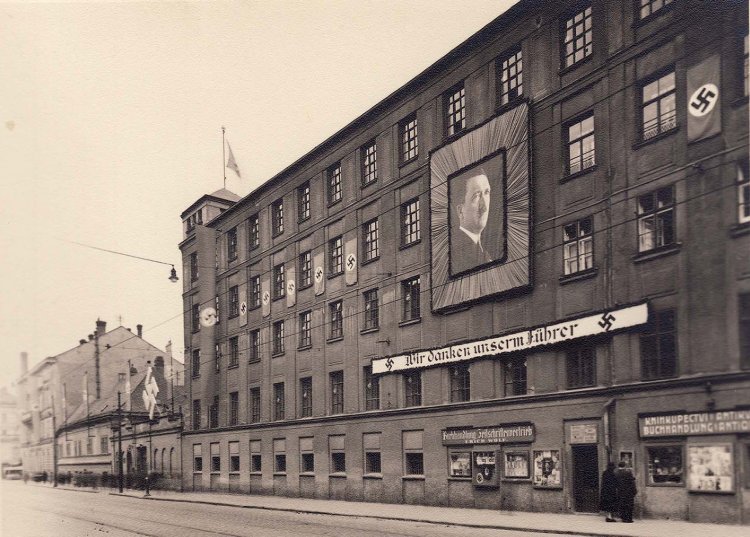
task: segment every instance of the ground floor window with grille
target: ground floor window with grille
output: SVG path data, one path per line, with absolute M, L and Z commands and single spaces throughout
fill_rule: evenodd
M 315 467 L 314 460 L 313 437 L 304 437 L 299 439 L 300 451 L 300 473 L 314 473 Z
M 364 458 L 365 465 L 364 474 L 382 474 L 381 463 L 381 433 L 364 433 L 363 438 Z
M 331 435 L 329 439 L 330 467 L 330 473 L 335 474 L 342 474 L 346 473 L 345 435 Z
M 423 451 L 423 430 L 405 431 L 402 433 L 404 454 L 404 476 L 424 476 Z
M 648 459 L 647 478 L 647 484 L 654 486 L 662 485 L 667 486 L 684 484 L 684 478 L 683 445 L 660 445 L 658 446 L 647 446 L 646 450 Z
M 273 439 L 274 463 L 274 473 L 286 473 L 286 439 Z
M 198 473 L 202 472 L 203 468 L 202 449 L 202 444 L 193 444 L 193 472 Z
M 240 464 L 239 441 L 233 441 L 228 443 L 229 465 L 229 473 L 238 473 L 240 470 Z
M 523 395 L 527 393 L 527 362 L 524 356 L 510 358 L 505 365 L 505 396 Z
M 262 470 L 262 463 L 261 444 L 261 440 L 250 440 L 250 473 L 260 473 Z

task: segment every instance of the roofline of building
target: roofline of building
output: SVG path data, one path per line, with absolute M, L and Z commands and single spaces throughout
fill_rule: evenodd
M 232 205 L 238 203 L 242 199 L 235 201 L 223 198 L 209 194 L 205 194 L 202 196 L 181 213 L 180 218 L 183 219 L 196 209 L 202 202 L 207 201 L 215 201 L 221 203 L 228 203 Z
M 215 225 L 246 205 L 251 198 L 256 198 L 266 190 L 272 187 L 285 178 L 294 174 L 297 170 L 347 137 L 364 123 L 376 118 L 395 103 L 405 98 L 436 75 L 447 70 L 448 66 L 455 62 L 462 56 L 470 54 L 475 50 L 488 44 L 488 37 L 494 34 L 498 28 L 510 25 L 513 21 L 522 17 L 525 12 L 538 4 L 532 0 L 520 0 L 413 78 L 342 128 L 266 181 L 234 204 L 207 224 Z M 200 200 L 190 207 L 193 208 Z

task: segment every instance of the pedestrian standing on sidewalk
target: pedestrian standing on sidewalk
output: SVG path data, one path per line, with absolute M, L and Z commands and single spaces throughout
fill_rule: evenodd
M 633 475 L 627 467 L 625 461 L 620 461 L 618 470 L 615 473 L 617 484 L 617 493 L 619 505 L 619 512 L 622 522 L 632 523 L 634 500 L 637 491 L 635 479 Z
M 606 512 L 606 522 L 616 522 L 615 515 L 618 505 L 617 484 L 618 482 L 615 473 L 615 462 L 609 462 L 606 469 L 602 474 L 601 481 L 600 502 L 599 506 L 600 510 Z

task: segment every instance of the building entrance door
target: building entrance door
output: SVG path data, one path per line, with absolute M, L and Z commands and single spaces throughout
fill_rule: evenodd
M 594 513 L 598 512 L 599 480 L 598 454 L 597 445 L 572 445 L 573 471 L 573 491 L 575 511 L 580 512 L 590 512 Z

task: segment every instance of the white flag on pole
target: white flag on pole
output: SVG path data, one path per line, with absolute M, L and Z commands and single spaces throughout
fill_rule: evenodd
M 240 171 L 235 159 L 230 145 L 227 140 L 228 156 L 226 167 L 232 170 L 241 178 Z

